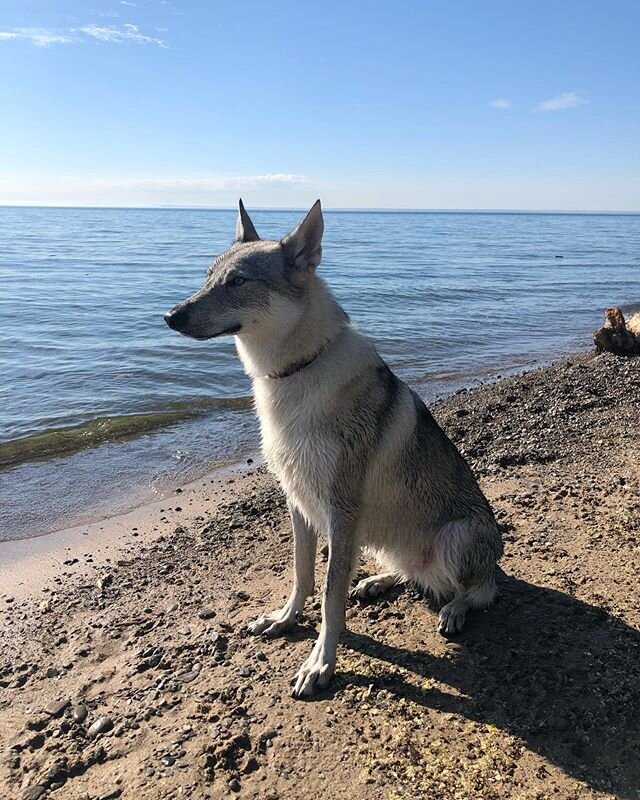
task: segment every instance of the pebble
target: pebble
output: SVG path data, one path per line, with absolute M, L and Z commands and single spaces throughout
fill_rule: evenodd
M 241 784 L 237 778 L 234 778 L 229 781 L 228 785 L 231 790 L 235 792 L 239 792 L 241 788 Z
M 249 774 L 259 769 L 259 763 L 254 756 L 249 756 L 245 762 L 242 770 L 244 774 Z
M 22 794 L 22 798 L 25 800 L 39 800 L 44 794 L 46 790 L 45 786 L 40 784 L 36 784 L 25 789 Z
M 70 703 L 70 700 L 68 698 L 60 700 L 54 701 L 48 704 L 45 708 L 45 712 L 51 716 L 57 717 L 61 715 Z
M 211 619 L 216 616 L 216 612 L 211 609 L 202 609 L 198 614 L 199 618 L 205 620 Z
M 183 682 L 191 682 L 198 677 L 199 671 L 191 671 L 176 675 L 176 679 Z
M 161 763 L 165 766 L 169 767 L 174 765 L 176 760 L 176 758 L 169 754 L 167 754 L 161 757 Z
M 109 731 L 113 726 L 113 720 L 108 716 L 102 716 L 94 721 L 87 731 L 87 735 L 92 738 L 102 733 Z

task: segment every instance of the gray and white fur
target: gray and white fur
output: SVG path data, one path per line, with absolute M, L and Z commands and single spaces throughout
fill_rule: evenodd
M 309 696 L 327 685 L 334 673 L 338 640 L 345 623 L 345 607 L 353 571 L 363 548 L 378 561 L 381 573 L 359 582 L 352 592 L 359 597 L 375 597 L 396 583 L 412 580 L 446 602 L 439 613 L 439 630 L 446 635 L 461 631 L 467 609 L 489 605 L 495 596 L 495 568 L 503 548 L 494 516 L 467 463 L 436 422 L 420 398 L 389 369 L 372 344 L 351 322 L 316 271 L 321 259 L 321 243 L 324 224 L 319 200 L 294 231 L 280 241 L 261 241 L 241 201 L 234 244 L 212 264 L 204 287 L 169 311 L 165 318 L 169 326 L 187 336 L 202 340 L 233 333 L 243 366 L 252 380 L 261 429 L 263 454 L 286 494 L 292 522 L 294 545 L 294 579 L 292 593 L 283 607 L 258 618 L 250 627 L 252 634 L 278 635 L 292 627 L 313 590 L 317 535 L 325 533 L 330 548 L 322 606 L 322 625 L 312 652 L 293 679 L 295 697 Z

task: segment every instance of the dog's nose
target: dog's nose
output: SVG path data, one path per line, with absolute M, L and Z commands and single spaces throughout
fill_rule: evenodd
M 183 330 L 186 326 L 188 318 L 188 313 L 185 309 L 172 309 L 164 315 L 164 319 L 167 325 L 174 330 L 179 331 Z

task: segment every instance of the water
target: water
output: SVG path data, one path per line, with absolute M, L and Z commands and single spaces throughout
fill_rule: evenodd
M 178 336 L 165 326 L 162 313 L 201 285 L 209 262 L 231 242 L 236 212 L 180 209 L 64 209 L 0 207 L 0 486 L 0 540 L 36 535 L 123 509 L 201 475 L 213 466 L 244 457 L 257 449 L 257 426 L 250 408 L 250 385 L 241 368 L 231 340 L 199 343 Z M 558 354 L 590 346 L 590 332 L 601 323 L 603 307 L 616 304 L 629 308 L 640 302 L 640 215 L 490 214 L 327 212 L 322 272 L 353 319 L 371 337 L 396 371 L 428 399 L 495 374 L 529 366 Z M 251 215 L 264 238 L 279 238 L 299 221 L 301 213 L 262 211 Z

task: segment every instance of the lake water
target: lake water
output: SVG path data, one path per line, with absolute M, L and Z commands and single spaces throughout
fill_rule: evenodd
M 250 385 L 241 368 L 231 339 L 196 343 L 168 330 L 162 314 L 201 285 L 212 258 L 227 248 L 233 238 L 235 211 L 168 209 L 71 209 L 2 207 L 0 213 L 0 540 L 32 536 L 120 511 L 202 475 L 213 467 L 252 455 L 258 448 L 257 424 L 250 407 Z M 501 373 L 529 367 L 563 353 L 591 347 L 591 331 L 601 324 L 603 308 L 617 304 L 630 311 L 640 303 L 640 215 L 564 215 L 560 214 L 326 212 L 322 272 L 350 316 L 370 336 L 395 370 L 428 400 Z M 258 211 L 251 215 L 262 238 L 279 238 L 299 221 L 302 212 Z

